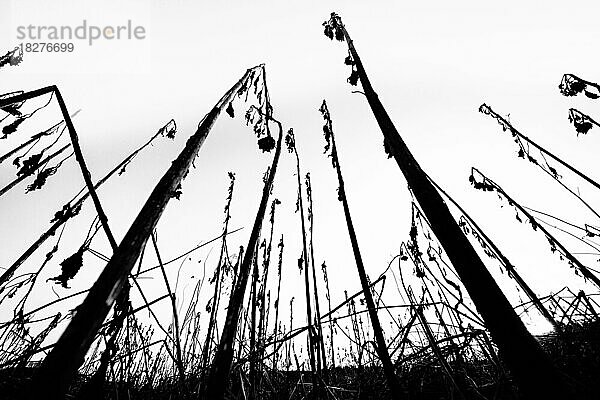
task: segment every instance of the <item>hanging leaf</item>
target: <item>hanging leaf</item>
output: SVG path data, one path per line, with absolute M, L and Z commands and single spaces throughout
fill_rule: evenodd
M 491 184 L 487 182 L 487 180 L 483 177 L 482 176 L 482 181 L 479 181 L 475 178 L 473 170 L 471 174 L 469 177 L 469 182 L 472 184 L 475 189 L 485 191 L 493 191 L 495 187 Z
M 19 170 L 17 171 L 17 175 L 20 176 L 22 175 L 27 176 L 31 175 L 39 166 L 39 161 L 40 161 L 42 157 L 42 153 L 40 153 L 31 156 L 23 162 L 23 164 Z
M 569 111 L 568 120 L 573 124 L 576 129 L 577 133 L 587 134 L 588 131 L 592 128 L 594 124 L 598 125 L 592 118 L 576 109 L 572 108 Z
M 517 221 L 522 222 L 523 222 L 521 218 L 520 217 L 519 213 L 517 211 L 516 216 Z
M 69 288 L 67 282 L 75 277 L 75 276 L 81 268 L 83 264 L 83 254 L 86 248 L 81 247 L 77 252 L 70 256 L 60 263 L 61 269 L 61 273 L 59 276 L 48 279 L 50 280 L 58 282 L 65 288 Z
M 552 253 L 554 253 L 558 250 L 557 249 L 556 245 L 553 239 L 549 237 L 546 237 L 550 245 L 550 249 Z
M 352 86 L 356 86 L 359 78 L 358 73 L 356 70 L 352 70 L 352 72 L 350 76 L 347 80 Z
M 120 170 L 119 169 L 118 176 L 120 176 L 126 172 L 127 166 L 128 166 L 130 162 L 129 161 L 125 163 L 124 163 Z
M 327 153 L 331 146 L 331 132 L 327 124 L 323 126 L 324 137 L 326 141 L 326 143 L 324 149 L 324 153 Z
M 388 159 L 392 157 L 393 156 L 392 153 L 391 148 L 389 144 L 389 142 L 387 138 L 384 138 L 383 144 L 384 146 L 384 150 L 387 155 L 387 157 Z
M 530 218 L 529 221 L 531 225 L 533 230 L 536 231 L 538 226 L 537 222 L 534 220 L 536 219 Z
M 423 269 L 418 266 L 416 266 L 415 269 L 415 274 L 418 278 L 422 278 L 425 277 L 425 273 Z
M 334 36 L 333 29 L 330 25 L 325 22 L 323 25 L 324 25 L 324 32 L 325 36 L 329 38 L 332 41 Z
M 345 59 L 344 61 L 345 65 L 350 65 L 350 66 L 355 64 L 353 60 L 351 55 L 348 55 Z
M 585 88 L 586 84 L 581 80 L 577 77 L 571 74 L 564 74 L 561 81 L 559 85 L 559 89 L 561 93 L 565 96 L 574 96 L 582 92 Z
M 160 129 L 160 133 L 170 139 L 174 139 L 175 137 L 176 132 L 177 128 L 175 121 L 176 120 L 171 119 L 167 124 Z
M 258 140 L 258 145 L 260 149 L 264 152 L 269 152 L 275 148 L 276 143 L 274 139 L 271 135 L 268 135 Z
M 65 221 L 71 217 L 77 215 L 81 209 L 82 203 L 78 203 L 74 208 L 71 208 L 69 204 L 64 205 L 62 209 L 61 210 L 56 212 L 54 216 L 51 220 L 50 222 L 53 223 L 59 221 Z
M 38 173 L 35 179 L 26 189 L 26 193 L 37 190 L 42 188 L 46 182 L 47 178 L 56 173 L 58 169 L 58 165 L 54 167 L 46 168 Z
M 575 121 L 574 123 L 577 133 L 586 134 L 591 129 L 593 125 L 590 122 L 586 121 Z
M 230 102 L 227 107 L 226 110 L 227 114 L 232 118 L 234 118 L 234 110 L 231 102 Z
M 182 188 L 180 183 L 175 190 L 171 192 L 171 198 L 175 198 L 178 200 L 180 200 L 180 196 L 182 195 Z
M 17 129 L 21 123 L 26 119 L 24 118 L 19 118 L 17 119 L 11 123 L 3 127 L 2 131 L 3 135 L 2 138 L 6 138 L 9 135 L 17 131 Z

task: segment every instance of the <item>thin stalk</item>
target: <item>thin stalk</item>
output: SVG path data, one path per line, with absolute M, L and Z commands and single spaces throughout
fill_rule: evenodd
M 296 146 L 293 132 L 291 129 L 286 136 L 286 143 L 289 152 L 294 154 L 296 161 L 297 191 L 298 191 L 297 204 L 297 208 L 300 212 L 302 241 L 302 259 L 298 261 L 301 262 L 304 270 L 306 308 L 308 332 L 308 347 L 309 359 L 314 386 L 316 389 L 316 374 L 318 370 L 315 364 L 315 340 L 313 336 L 313 327 L 309 275 L 309 267 L 308 262 L 309 254 L 307 250 L 306 229 L 302 191 L 302 187 L 299 155 Z
M 342 203 L 349 236 L 351 241 L 352 248 L 362 288 L 374 333 L 377 353 L 382 363 L 388 386 L 391 392 L 396 395 L 400 392 L 400 387 L 387 347 L 373 298 L 359 246 L 350 212 L 345 186 L 342 174 L 329 111 L 324 99 L 320 110 L 325 120 L 324 129 L 326 133 L 326 138 L 331 149 L 331 153 L 332 163 L 336 171 L 338 182 L 338 198 Z
M 233 192 L 235 181 L 235 175 L 230 172 L 229 175 L 230 183 L 228 188 L 228 192 L 225 209 L 225 220 L 223 226 L 223 239 L 221 243 L 221 248 L 218 262 L 214 280 L 215 282 L 215 287 L 213 296 L 211 302 L 211 311 L 207 333 L 202 356 L 202 374 L 204 375 L 207 370 L 209 363 L 209 358 L 217 317 L 220 294 L 222 286 L 222 280 L 223 270 L 225 267 L 225 262 L 224 258 L 227 252 L 227 246 L 226 237 L 229 227 L 229 222 L 231 217 L 230 212 L 230 208 L 233 196 Z M 205 381 L 204 376 L 201 383 L 204 384 Z M 205 389 L 201 388 L 201 392 Z
M 276 300 L 274 304 L 275 310 L 275 322 L 273 334 L 273 341 L 275 342 L 277 341 L 279 318 L 280 295 L 281 285 L 282 264 L 283 260 L 283 251 L 284 247 L 283 234 L 278 245 L 279 249 L 278 270 L 278 277 L 277 296 Z M 273 362 L 272 369 L 277 372 L 277 359 L 278 353 L 276 350 L 273 354 Z
M 257 309 L 257 283 L 259 274 L 258 271 L 258 240 L 254 249 L 253 267 L 251 286 L 251 306 L 250 343 L 250 359 L 249 376 L 251 399 L 256 400 L 257 391 L 256 384 L 256 363 L 257 365 L 256 356 L 257 351 L 256 338 L 256 331 L 257 319 L 256 315 Z
M 108 224 L 108 219 L 102 207 L 98 196 L 94 188 L 90 172 L 87 166 L 80 147 L 78 136 L 73 123 L 68 113 L 67 107 L 59 90 L 55 86 L 55 93 L 58 104 L 66 124 L 71 140 L 76 159 L 79 164 L 85 183 L 95 206 L 98 216 L 111 246 L 114 252 L 118 246 Z
M 465 397 L 455 378 L 451 368 L 443 354 L 424 315 L 421 307 L 416 304 L 416 300 L 411 295 L 411 303 L 413 303 L 415 312 L 425 332 L 428 341 L 436 357 L 442 366 L 445 373 L 458 394 L 458 398 L 464 400 Z M 453 340 L 449 335 L 445 340 Z
M 153 246 L 155 250 L 158 262 L 159 263 L 163 279 L 168 293 L 171 300 L 171 304 L 173 317 L 173 322 L 175 333 L 174 339 L 176 350 L 176 362 L 179 374 L 180 381 L 183 386 L 185 375 L 185 370 L 182 358 L 181 345 L 180 341 L 181 337 L 178 314 L 175 296 L 171 289 L 162 261 L 158 247 L 155 233 L 153 232 L 151 235 Z
M 333 338 L 334 334 L 333 333 L 333 323 L 331 315 L 332 314 L 331 305 L 331 299 L 329 286 L 329 282 L 327 272 L 327 267 L 324 261 L 321 266 L 323 271 L 324 280 L 326 288 L 326 298 L 328 302 L 328 310 L 330 333 L 330 337 L 331 359 L 331 367 L 335 370 L 335 354 Z
M 254 255 L 254 251 L 246 251 L 244 258 L 240 266 L 236 286 L 231 294 L 227 314 L 220 341 L 212 364 L 207 387 L 207 398 L 218 400 L 223 399 L 227 385 L 233 356 L 233 342 L 238 325 L 240 312 Z M 275 154 L 264 188 L 260 204 L 249 240 L 247 249 L 254 249 L 258 241 L 260 231 L 266 210 L 269 196 L 274 180 L 281 151 L 282 129 L 280 122 L 271 119 L 279 125 L 279 136 L 277 142 Z
M 309 244 L 313 285 L 313 290 L 315 306 L 316 321 L 320 321 L 321 317 L 319 299 L 315 265 L 314 254 L 313 231 L 314 227 L 314 211 L 312 195 L 312 188 L 310 174 L 307 172 L 305 179 L 306 192 L 308 204 L 309 238 Z M 319 322 L 317 325 L 318 338 L 317 349 L 318 358 L 321 364 L 321 368 L 326 377 L 327 373 L 326 356 L 325 346 L 323 336 L 322 326 Z

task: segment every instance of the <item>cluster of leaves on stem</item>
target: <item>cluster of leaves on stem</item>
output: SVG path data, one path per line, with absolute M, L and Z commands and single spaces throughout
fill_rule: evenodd
M 254 133 L 258 138 L 258 146 L 264 152 L 269 152 L 275 148 L 276 143 L 270 132 L 268 123 L 272 119 L 273 109 L 271 105 L 268 89 L 266 82 L 266 74 L 264 64 L 251 71 L 247 78 L 243 81 L 241 86 L 237 93 L 238 97 L 244 96 L 246 102 L 251 88 L 258 101 L 258 105 L 252 105 L 245 113 L 246 125 L 252 125 Z M 225 110 L 231 118 L 234 118 L 235 112 L 231 101 Z
M 22 165 L 19 165 L 19 159 L 15 159 L 14 163 L 19 169 L 16 174 L 19 176 L 23 175 L 26 176 L 32 175 L 39 166 L 39 164 L 43 155 L 43 151 L 42 153 L 35 154 L 31 156 L 23 161 Z
M 0 69 L 6 65 L 16 66 L 22 62 L 23 58 L 23 53 L 20 46 L 16 46 L 13 50 L 9 51 L 4 55 L 0 57 Z
M 588 132 L 594 125 L 598 126 L 600 125 L 589 116 L 573 108 L 570 108 L 568 116 L 569 122 L 571 122 L 574 126 L 578 135 L 580 134 L 587 134 Z
M 46 181 L 50 176 L 55 174 L 62 163 L 62 162 L 54 166 L 45 168 L 39 172 L 33 182 L 27 187 L 26 192 L 29 192 L 41 189 L 45 185 Z
M 473 167 L 469 180 L 476 189 L 487 191 L 496 191 L 501 199 L 503 198 L 507 200 L 510 206 L 514 208 L 516 212 L 516 220 L 522 223 L 524 222 L 520 215 L 522 212 L 534 231 L 538 231 L 539 223 L 530 213 L 525 212 L 524 208 L 515 203 L 498 185 L 486 177 L 479 171 Z M 559 257 L 561 261 L 566 260 L 568 263 L 570 268 L 574 269 L 574 273 L 579 276 L 580 274 L 579 268 L 576 268 L 573 256 L 567 253 L 558 247 L 556 240 L 545 231 L 541 230 L 544 234 L 550 246 L 551 253 L 558 253 Z M 596 234 L 588 230 L 586 225 L 586 232 L 589 232 L 591 237 Z
M 141 150 L 152 143 L 158 136 L 162 136 L 174 140 L 177 129 L 176 121 L 172 119 L 169 122 L 159 129 L 155 135 L 151 137 L 149 141 L 141 147 L 132 153 L 121 165 L 118 175 L 120 176 L 125 173 L 128 166 Z
M 584 80 L 572 74 L 564 74 L 558 87 L 560 91 L 563 95 L 568 97 L 575 96 L 583 92 L 588 98 L 592 99 L 596 99 L 600 97 L 600 87 L 598 84 Z
M 469 182 L 475 189 L 485 191 L 493 191 L 497 188 L 492 184 L 482 175 L 475 169 L 473 168 L 469 177 Z
M 339 41 L 344 41 L 343 25 L 340 18 L 336 13 L 332 12 L 329 20 L 323 22 L 324 32 L 325 36 L 332 40 L 335 39 Z
M 332 40 L 335 39 L 339 41 L 344 41 L 345 39 L 344 28 L 340 18 L 336 13 L 331 13 L 330 20 L 323 22 L 324 32 L 325 36 Z M 359 76 L 356 67 L 355 62 L 349 50 L 348 56 L 345 58 L 344 63 L 346 65 L 351 66 L 352 70 L 347 82 L 351 84 L 352 86 L 356 86 L 358 82 Z
M 459 219 L 458 224 L 465 234 L 466 235 L 470 234 L 474 237 L 481 247 L 486 255 L 491 258 L 498 258 L 496 254 L 495 254 L 479 232 L 470 222 L 463 214 Z
M 488 115 L 495 119 L 501 127 L 503 131 L 508 131 L 510 132 L 514 142 L 518 145 L 519 149 L 517 153 L 518 157 L 526 160 L 539 167 L 555 179 L 559 181 L 561 177 L 556 169 L 548 163 L 543 153 L 539 153 L 543 160 L 543 164 L 539 162 L 536 158 L 532 156 L 531 151 L 528 144 L 524 143 L 523 136 L 504 118 L 492 110 L 492 108 L 485 104 L 482 104 L 479 109 L 481 113 Z
M 330 114 L 325 100 L 323 100 L 322 104 L 319 109 L 324 121 L 323 129 L 325 141 L 324 152 L 329 157 L 331 157 L 332 165 L 335 169 L 338 164 L 338 159 L 336 149 L 334 144 L 332 145 L 334 140 L 333 135 L 332 122 Z
M 65 221 L 72 217 L 76 215 L 80 212 L 83 203 L 79 203 L 73 208 L 70 203 L 64 205 L 62 209 L 56 212 L 50 222 L 53 223 L 59 221 Z
M 159 129 L 158 133 L 162 136 L 164 136 L 170 139 L 174 139 L 177 130 L 177 126 L 175 120 L 171 119 L 168 123 Z

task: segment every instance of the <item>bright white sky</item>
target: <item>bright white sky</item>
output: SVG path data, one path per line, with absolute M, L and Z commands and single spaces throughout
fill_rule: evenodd
M 397 165 L 383 154 L 382 137 L 364 98 L 346 83 L 345 45 L 324 38 L 321 25 L 333 10 L 342 16 L 375 88 L 401 134 L 424 169 L 472 214 L 504 251 L 540 295 L 560 289 L 575 276 L 549 252 L 546 240 L 517 222 L 509 207 L 500 208 L 496 195 L 473 191 L 467 180 L 471 166 L 477 166 L 522 203 L 581 223 L 599 223 L 532 165 L 516 158 L 515 146 L 491 119 L 476 111 L 483 101 L 511 120 L 518 129 L 594 177 L 600 177 L 596 156 L 600 140 L 595 129 L 577 138 L 566 117 L 570 106 L 598 118 L 598 102 L 561 96 L 557 87 L 564 72 L 595 81 L 600 80 L 597 45 L 600 29 L 593 21 L 600 9 L 596 2 L 521 2 L 484 3 L 479 1 L 377 2 L 342 1 L 326 2 L 205 2 L 199 1 L 6 1 L 0 4 L 0 52 L 18 45 L 16 28 L 21 25 L 80 25 L 84 19 L 97 26 L 132 24 L 146 27 L 146 39 L 137 41 L 96 41 L 92 46 L 76 40 L 73 54 L 26 54 L 22 65 L 0 70 L 0 92 L 31 90 L 56 83 L 71 110 L 83 109 L 74 121 L 93 177 L 101 176 L 173 117 L 179 128 L 176 142 L 160 141 L 132 163 L 127 172 L 99 192 L 118 241 L 122 237 L 154 185 L 214 103 L 251 66 L 265 62 L 275 116 L 295 131 L 304 173 L 311 172 L 315 205 L 315 249 L 317 266 L 327 260 L 334 304 L 343 300 L 343 290 L 353 293 L 360 287 L 336 189 L 335 174 L 323 152 L 322 121 L 318 109 L 324 97 L 329 103 L 354 222 L 369 275 L 375 280 L 408 237 L 410 225 L 410 199 Z M 230 249 L 246 244 L 260 196 L 261 176 L 272 158 L 259 152 L 251 131 L 243 122 L 244 105 L 237 103 L 235 121 L 223 114 L 200 152 L 196 167 L 185 181 L 181 201 L 172 201 L 159 226 L 159 239 L 165 260 L 220 232 L 229 171 L 237 173 L 237 180 L 232 207 L 232 226 L 246 229 L 231 238 Z M 48 225 L 49 218 L 83 185 L 79 171 L 72 162 L 50 180 L 44 191 L 23 196 L 24 185 L 0 198 L 0 266 L 9 265 Z M 276 237 L 283 233 L 286 241 L 283 305 L 287 305 L 291 296 L 302 299 L 302 277 L 297 273 L 297 259 L 300 255 L 299 214 L 294 214 L 296 193 L 293 158 L 284 153 L 278 170 L 275 194 L 282 202 L 276 224 Z M 38 302 L 46 300 L 45 278 L 58 274 L 58 262 L 75 250 L 91 219 L 89 204 L 80 220 L 66 229 L 63 248 L 40 280 Z M 181 269 L 180 286 L 191 290 L 190 276 L 201 276 L 201 262 L 208 257 L 207 276 L 212 273 L 219 246 L 198 254 Z M 93 281 L 102 265 L 89 256 L 89 266 L 72 283 L 80 288 Z M 108 255 L 107 241 L 99 237 L 92 246 Z M 2 168 L 2 187 L 15 172 Z M 502 285 L 511 294 L 514 284 L 503 280 Z M 48 113 L 47 121 L 56 122 L 56 114 Z M 587 195 L 593 205 L 600 197 Z M 0 142 L 2 153 L 11 147 Z M 49 242 L 37 261 L 51 248 Z M 34 261 L 26 270 L 37 268 Z

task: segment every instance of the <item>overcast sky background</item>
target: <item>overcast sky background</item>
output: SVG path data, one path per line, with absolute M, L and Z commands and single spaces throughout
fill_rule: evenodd
M 0 69 L 0 93 L 57 85 L 71 110 L 83 109 L 74 122 L 93 177 L 97 179 L 174 117 L 179 128 L 175 142 L 162 139 L 132 162 L 126 174 L 111 181 L 99 194 L 118 242 L 155 185 L 204 115 L 249 67 L 265 62 L 274 115 L 288 128 L 293 126 L 304 172 L 310 172 L 313 182 L 316 263 L 328 262 L 333 304 L 360 288 L 341 207 L 337 199 L 335 173 L 323 152 L 322 121 L 318 109 L 323 99 L 328 99 L 350 206 L 368 273 L 373 280 L 383 272 L 410 230 L 410 200 L 405 181 L 394 161 L 386 159 L 380 132 L 364 97 L 346 82 L 351 70 L 343 64 L 347 46 L 325 38 L 321 24 L 333 10 L 339 13 L 353 39 L 376 91 L 402 136 L 425 171 L 462 204 L 498 244 L 538 294 L 547 294 L 569 284 L 592 291 L 550 252 L 545 238 L 515 220 L 512 209 L 501 207 L 496 195 L 472 190 L 467 179 L 471 166 L 477 166 L 521 203 L 563 217 L 580 225 L 600 223 L 533 165 L 517 158 L 515 145 L 493 120 L 477 111 L 483 101 L 506 117 L 522 132 L 594 177 L 599 177 L 597 157 L 600 140 L 595 127 L 587 136 L 577 136 L 566 118 L 570 106 L 598 118 L 598 101 L 561 96 L 557 87 L 564 72 L 595 81 L 600 80 L 598 44 L 600 29 L 594 21 L 600 9 L 596 2 L 521 2 L 484 3 L 477 1 L 378 2 L 338 1 L 272 2 L 112 1 L 5 1 L 0 4 L 0 50 L 4 52 L 18 44 L 16 28 L 21 25 L 80 25 L 84 19 L 97 26 L 132 24 L 146 27 L 145 40 L 96 41 L 92 46 L 76 40 L 74 53 L 26 54 L 22 65 Z M 203 146 L 193 170 L 184 183 L 181 201 L 172 200 L 159 225 L 159 241 L 166 260 L 221 232 L 229 170 L 237 175 L 231 226 L 246 228 L 230 238 L 230 249 L 246 244 L 260 197 L 263 173 L 273 157 L 258 150 L 255 137 L 243 121 L 244 105 L 237 102 L 235 120 L 223 114 Z M 72 160 L 39 192 L 24 195 L 24 184 L 0 198 L 0 266 L 9 265 L 48 225 L 49 218 L 82 186 L 81 174 Z M 284 152 L 277 174 L 274 196 L 281 200 L 274 237 L 285 236 L 283 305 L 304 295 L 296 261 L 301 252 L 299 215 L 295 213 L 296 191 L 294 158 Z M 93 217 L 89 203 L 79 219 L 67 227 L 60 252 L 41 277 L 33 304 L 45 302 L 51 294 L 46 278 L 57 275 L 60 261 L 76 250 Z M 189 291 L 207 258 L 206 275 L 212 274 L 219 247 L 198 252 L 181 270 L 179 285 Z M 91 284 L 104 264 L 87 255 L 84 270 L 71 282 L 74 288 Z M 38 120 L 24 123 L 21 139 L 58 120 L 55 102 Z M 499 279 L 514 304 L 518 302 L 513 283 Z M 109 255 L 107 241 L 99 234 L 92 247 Z M 51 241 L 24 270 L 34 270 L 51 246 Z M 13 178 L 14 168 L 2 166 L 1 186 Z M 581 191 L 592 204 L 598 204 L 599 197 L 582 184 Z M 144 283 L 149 290 L 164 290 L 151 280 Z M 3 154 L 18 138 L 0 143 Z M 587 264 L 595 267 L 597 257 L 583 257 Z M 56 287 L 61 296 L 71 291 Z M 501 278 L 497 265 L 491 272 Z

